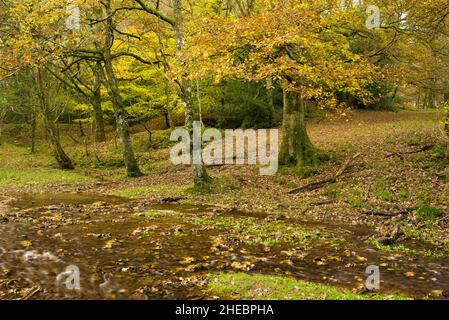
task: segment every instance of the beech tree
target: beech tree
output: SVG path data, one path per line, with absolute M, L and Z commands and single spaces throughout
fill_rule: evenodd
M 173 0 L 171 6 L 165 8 L 166 11 L 171 11 L 172 15 L 165 13 L 159 6 L 159 1 L 150 4 L 141 0 L 134 0 L 139 9 L 144 11 L 170 26 L 174 32 L 174 37 L 176 44 L 176 58 L 174 62 L 177 65 L 173 68 L 177 71 L 174 76 L 174 80 L 179 87 L 179 96 L 182 102 L 185 116 L 185 125 L 191 136 L 191 141 L 193 141 L 193 124 L 195 119 L 195 113 L 192 95 L 192 89 L 190 71 L 191 67 L 186 59 L 188 50 L 187 40 L 184 28 L 185 26 L 184 3 L 180 0 Z M 211 180 L 205 168 L 204 164 L 193 164 L 192 160 L 193 172 L 193 179 L 196 186 L 208 184 Z
M 322 107 L 337 109 L 347 107 L 337 103 L 335 93 L 343 91 L 366 100 L 371 97 L 366 89 L 376 74 L 376 68 L 368 59 L 351 51 L 348 38 L 342 25 L 347 24 L 359 26 L 361 30 L 365 21 L 351 11 L 341 10 L 337 2 L 323 1 L 306 2 L 302 1 L 292 1 L 279 3 L 275 1 L 255 1 L 253 14 L 242 17 L 231 17 L 215 16 L 205 18 L 197 29 L 192 30 L 195 45 L 190 57 L 196 64 L 197 76 L 206 76 L 213 73 L 217 82 L 226 77 L 246 79 L 252 81 L 265 81 L 271 79 L 280 83 L 284 93 L 283 138 L 280 154 L 280 164 L 301 167 L 318 163 L 320 154 L 312 143 L 307 133 L 305 116 L 307 101 L 314 100 Z

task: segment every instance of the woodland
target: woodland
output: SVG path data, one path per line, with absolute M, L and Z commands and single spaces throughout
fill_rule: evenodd
M 344 300 L 449 299 L 449 3 L 445 0 L 103 0 L 0 0 L 0 299 L 207 299 Z M 260 175 L 261 163 L 225 161 L 211 164 L 201 160 L 174 164 L 170 157 L 173 131 L 184 129 L 194 142 L 196 123 L 201 133 L 211 129 L 223 136 L 228 129 L 244 132 L 268 129 L 278 133 L 277 160 L 279 167 L 275 175 Z M 371 282 L 372 267 L 380 272 L 380 280 Z

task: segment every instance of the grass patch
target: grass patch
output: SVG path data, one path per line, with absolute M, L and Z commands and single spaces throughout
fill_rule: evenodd
M 53 169 L 24 169 L 20 170 L 6 169 L 0 169 L 0 186 L 20 186 L 31 185 L 44 186 L 48 184 L 61 185 L 70 185 L 91 182 L 91 179 L 76 172 Z
M 402 253 L 421 256 L 438 259 L 439 258 L 444 258 L 448 256 L 448 252 L 437 252 L 433 250 L 429 249 L 414 249 L 401 244 L 399 245 L 385 245 L 381 243 L 376 240 L 371 240 L 370 242 L 377 250 L 386 251 L 384 252 Z
M 347 202 L 353 206 L 354 207 L 360 208 L 364 208 L 366 205 L 365 196 L 364 192 L 360 191 L 352 191 L 346 198 Z
M 393 199 L 393 195 L 391 191 L 390 192 L 391 185 L 391 181 L 389 180 L 383 180 L 379 178 L 377 178 L 375 182 L 374 190 L 374 194 L 380 199 L 384 201 L 390 201 Z
M 344 291 L 332 286 L 303 281 L 299 281 L 295 279 L 281 276 L 263 275 L 257 274 L 251 275 L 240 273 L 220 273 L 209 275 L 209 289 L 213 295 L 217 295 L 221 298 L 243 299 L 250 300 L 384 300 L 388 299 L 393 300 L 404 300 L 408 298 L 396 295 L 364 294 L 357 294 L 350 291 Z
M 417 208 L 416 213 L 417 218 L 423 221 L 435 220 L 437 218 L 441 216 L 441 211 L 437 208 L 427 204 L 423 204 Z
M 403 187 L 399 188 L 398 189 L 398 195 L 399 199 L 404 200 L 409 200 L 411 198 L 411 194 L 409 190 Z
M 426 153 L 420 154 L 415 156 L 413 160 L 415 164 L 423 169 L 445 170 L 449 165 L 449 147 L 442 145 L 437 145 Z
M 54 160 L 51 155 L 40 153 L 31 154 L 28 148 L 17 146 L 5 143 L 0 146 L 0 161 L 1 165 L 0 172 L 0 186 L 11 186 L 15 187 L 29 185 L 44 186 L 48 184 L 61 185 L 68 185 L 91 182 L 92 179 L 76 171 L 72 171 L 62 170 L 54 168 Z
M 145 218 L 150 219 L 155 219 L 163 217 L 172 216 L 178 216 L 182 213 L 171 210 L 158 210 L 150 209 L 144 212 L 144 214 Z
M 197 218 L 192 221 L 196 225 L 208 225 L 220 229 L 228 231 L 238 235 L 245 244 L 250 245 L 262 245 L 266 247 L 271 247 L 281 243 L 288 243 L 307 247 L 312 241 L 321 239 L 319 232 L 315 230 L 306 228 L 282 221 L 278 221 L 267 223 L 258 218 L 252 217 L 220 217 L 216 218 Z M 335 241 L 337 239 L 330 239 Z

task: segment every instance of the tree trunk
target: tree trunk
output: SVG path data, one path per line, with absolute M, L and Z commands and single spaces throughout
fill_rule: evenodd
M 52 117 L 48 112 L 44 111 L 43 116 L 47 132 L 57 161 L 61 169 L 72 170 L 74 168 L 73 164 L 61 146 L 59 137 Z
M 445 126 L 444 128 L 447 136 L 449 137 L 449 106 L 446 114 L 445 122 Z
M 113 43 L 113 36 L 114 30 L 111 6 L 111 0 L 106 0 L 104 4 L 106 8 L 106 15 L 108 18 L 106 19 L 107 25 L 105 37 L 105 47 L 103 52 L 104 70 L 104 76 L 103 78 L 105 86 L 111 99 L 112 105 L 113 106 L 116 120 L 117 132 L 121 139 L 123 148 L 123 156 L 127 171 L 127 175 L 130 177 L 137 177 L 143 175 L 139 167 L 134 153 L 129 125 L 127 119 L 127 113 L 123 106 L 123 102 L 120 93 L 117 79 L 114 72 L 112 63 L 111 50 Z
M 191 82 L 188 78 L 189 73 L 187 64 L 183 56 L 185 48 L 185 40 L 183 28 L 184 24 L 181 0 L 173 0 L 174 9 L 175 25 L 174 25 L 177 50 L 178 57 L 183 68 L 183 73 L 180 80 L 180 96 L 185 114 L 185 125 L 191 136 L 191 141 L 193 141 L 193 130 L 194 114 Z M 200 186 L 208 184 L 211 180 L 206 170 L 202 160 L 200 164 L 193 163 L 193 177 L 195 186 Z M 193 154 L 191 156 L 193 159 Z
M 266 80 L 266 87 L 268 98 L 268 104 L 271 116 L 271 125 L 275 125 L 275 104 L 274 97 L 273 82 L 272 78 L 268 77 Z
M 166 128 L 169 129 L 173 127 L 170 116 L 170 114 L 169 110 L 164 110 L 164 116 Z
M 36 115 L 34 111 L 33 112 L 30 124 L 31 128 L 31 153 L 35 153 L 36 137 L 36 130 L 37 124 Z
M 106 141 L 105 127 L 104 122 L 102 106 L 101 93 L 101 65 L 98 61 L 95 66 L 94 73 L 94 91 L 91 103 L 93 107 L 94 113 L 94 119 L 95 137 L 97 142 L 102 142 Z
M 425 108 L 429 109 L 433 109 L 436 108 L 436 101 L 435 92 L 433 89 L 429 88 L 426 93 L 425 100 Z
M 3 136 L 2 137 L 3 125 L 3 118 L 4 116 L 2 111 L 0 109 L 0 146 L 2 143 L 2 138 Z
M 314 165 L 318 164 L 317 152 L 308 135 L 306 127 L 305 114 L 305 103 L 300 94 L 284 90 L 284 104 L 283 127 L 283 138 L 279 156 L 279 163 L 282 165 L 296 166 L 300 168 L 307 165 Z
M 37 81 L 39 93 L 39 97 L 41 101 L 40 106 L 41 111 L 43 116 L 47 134 L 52 146 L 56 160 L 61 169 L 72 170 L 74 169 L 74 165 L 63 149 L 60 142 L 60 138 L 56 128 L 51 109 L 48 101 L 46 95 L 46 91 L 44 87 L 42 75 L 42 70 L 38 67 L 37 76 Z
M 81 137 L 85 137 L 85 135 L 82 123 L 81 121 L 78 121 L 80 136 Z
M 174 126 L 171 118 L 170 109 L 170 83 L 168 79 L 165 79 L 165 92 L 166 100 L 164 110 L 164 115 L 167 129 L 169 129 L 173 127 Z

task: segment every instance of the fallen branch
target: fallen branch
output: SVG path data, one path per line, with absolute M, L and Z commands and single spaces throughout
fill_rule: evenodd
M 441 222 L 449 219 L 449 214 L 448 216 L 447 214 L 437 219 L 436 222 Z
M 426 145 L 416 150 L 404 152 L 396 152 L 390 153 L 385 156 L 385 158 L 389 158 L 395 156 L 399 156 L 402 160 L 405 154 L 406 155 L 414 154 L 427 151 L 431 149 L 436 145 L 433 144 L 431 145 Z
M 298 188 L 292 190 L 287 193 L 290 194 L 294 194 L 298 193 L 302 191 L 311 191 L 317 189 L 326 184 L 333 183 L 337 182 L 338 178 L 344 174 L 352 162 L 356 160 L 360 155 L 361 157 L 361 153 L 358 153 L 346 161 L 345 163 L 336 174 L 332 177 L 327 178 L 322 180 L 310 183 Z
M 23 298 L 23 300 L 27 300 L 34 296 L 36 294 L 41 290 L 41 287 L 36 287 L 32 288 L 30 292 Z
M 322 200 L 324 201 L 320 201 L 312 203 L 310 204 L 313 206 L 320 206 L 330 204 L 336 203 L 336 200 Z
M 408 211 L 391 212 L 381 211 L 364 211 L 366 212 L 362 212 L 362 214 L 376 216 L 389 217 L 393 217 L 398 216 L 402 214 L 408 214 Z
M 375 216 L 388 217 L 394 217 L 405 214 L 408 214 L 413 210 L 409 209 L 405 209 L 394 212 L 384 211 L 363 211 L 362 214 L 367 215 Z

